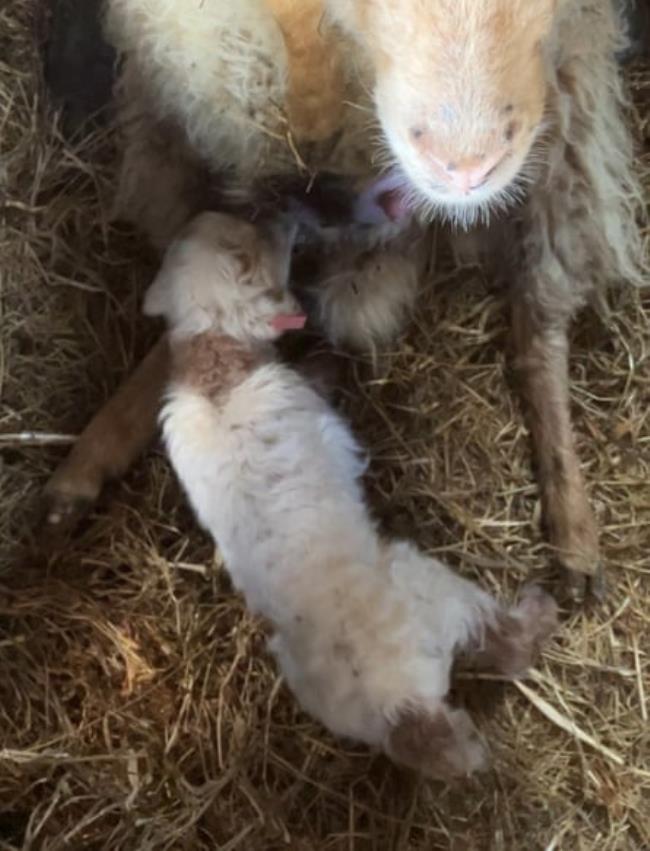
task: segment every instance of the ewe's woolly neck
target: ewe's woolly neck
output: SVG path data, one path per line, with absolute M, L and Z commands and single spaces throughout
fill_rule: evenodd
M 244 342 L 215 331 L 209 331 L 190 337 L 171 337 L 172 363 L 172 382 L 193 388 L 212 400 L 219 398 L 237 386 L 258 367 L 269 360 L 272 353 L 270 345 L 262 343 Z

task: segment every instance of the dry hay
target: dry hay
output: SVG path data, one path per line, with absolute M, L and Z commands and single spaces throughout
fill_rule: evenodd
M 8 569 L 0 579 L 0 849 L 221 849 L 227 851 L 411 849 L 638 849 L 650 847 L 650 769 L 646 693 L 650 693 L 648 559 L 650 548 L 650 299 L 630 292 L 619 295 L 609 325 L 586 313 L 576 329 L 572 370 L 576 431 L 601 526 L 611 588 L 605 607 L 572 613 L 529 681 L 500 688 L 480 681 L 460 683 L 494 749 L 494 772 L 455 788 L 417 781 L 375 755 L 337 743 L 298 711 L 264 652 L 262 635 L 229 587 L 206 538 L 196 530 L 162 455 L 155 451 L 112 491 L 65 554 L 45 564 L 15 554 L 33 527 L 33 499 L 64 450 L 51 445 L 55 435 L 74 435 L 142 352 L 146 324 L 138 317 L 138 298 L 153 266 L 138 237 L 108 224 L 113 152 L 110 137 L 95 136 L 76 148 L 65 144 L 42 104 L 27 6 L 14 2 L 0 5 L 0 103 L 3 182 L 1 387 L 1 538 Z M 509 384 L 505 305 L 473 271 L 451 270 L 423 298 L 410 333 L 376 368 L 353 362 L 347 405 L 373 454 L 370 488 L 389 529 L 408 534 L 493 590 L 508 595 L 546 561 L 526 430 Z M 641 69 L 632 78 L 641 103 L 650 103 L 650 76 Z M 45 432 L 50 438 L 25 441 L 25 431 Z

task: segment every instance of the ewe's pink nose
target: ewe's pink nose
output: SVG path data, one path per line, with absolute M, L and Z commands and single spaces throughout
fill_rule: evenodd
M 457 156 L 448 146 L 431 127 L 423 125 L 413 125 L 410 129 L 411 139 L 421 158 L 426 161 L 440 182 L 466 195 L 482 186 L 513 150 L 513 140 L 522 131 L 521 122 L 510 119 L 515 107 L 509 103 L 501 110 L 505 117 L 501 125 L 497 125 L 478 142 L 472 155 Z M 445 105 L 442 110 L 444 122 L 449 123 L 449 108 Z M 452 119 L 455 111 L 451 109 Z
M 505 146 L 488 155 L 478 155 L 456 160 L 449 160 L 445 161 L 431 154 L 430 159 L 440 179 L 449 186 L 466 194 L 483 185 L 490 175 L 505 158 L 509 149 Z

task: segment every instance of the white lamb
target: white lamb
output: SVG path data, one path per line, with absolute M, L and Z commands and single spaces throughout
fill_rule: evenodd
M 173 377 L 161 418 L 169 455 L 199 519 L 220 547 L 235 586 L 242 591 L 251 610 L 269 621 L 274 634 L 270 644 L 286 680 L 304 708 L 336 734 L 381 748 L 393 759 L 438 779 L 464 775 L 485 765 L 485 752 L 468 714 L 447 704 L 451 668 L 461 653 L 475 663 L 515 675 L 530 665 L 540 642 L 557 624 L 554 600 L 537 588 L 527 588 L 518 607 L 506 611 L 488 594 L 408 544 L 382 540 L 366 508 L 359 480 L 364 468 L 361 451 L 346 424 L 298 372 L 276 361 L 272 342 L 287 328 L 302 326 L 304 318 L 288 287 L 292 232 L 282 225 L 259 227 L 220 214 L 206 213 L 193 220 L 171 247 L 145 301 L 145 312 L 168 319 L 173 357 Z

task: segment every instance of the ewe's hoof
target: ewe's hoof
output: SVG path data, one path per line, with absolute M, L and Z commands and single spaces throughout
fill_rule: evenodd
M 598 600 L 602 599 L 605 589 L 598 537 L 598 528 L 595 518 L 584 493 L 569 494 L 551 506 L 552 512 L 548 525 L 550 542 L 552 549 L 555 563 L 563 575 L 561 582 L 571 603 L 583 603 L 589 598 Z
M 46 488 L 41 497 L 41 504 L 39 514 L 39 525 L 36 531 L 36 538 L 42 547 L 50 547 L 59 545 L 69 538 L 83 519 L 88 515 L 95 503 L 95 499 L 85 496 L 77 496 L 60 491 L 53 488 Z
M 565 567 L 564 574 L 565 578 L 564 587 L 568 600 L 574 604 L 583 604 L 589 601 L 599 603 L 604 602 L 607 592 L 607 587 L 603 569 L 599 561 L 595 571 L 587 573 L 582 571 Z

